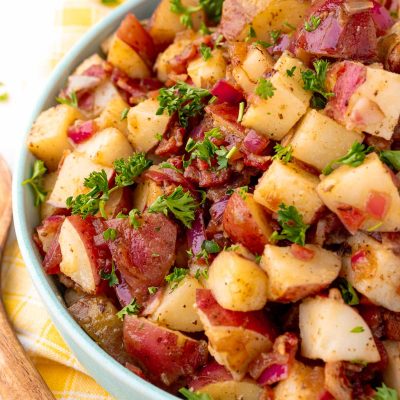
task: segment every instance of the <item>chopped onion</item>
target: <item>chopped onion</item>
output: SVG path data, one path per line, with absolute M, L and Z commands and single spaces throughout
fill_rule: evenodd
M 217 97 L 221 102 L 225 102 L 237 105 L 239 103 L 243 100 L 243 94 L 238 90 L 226 81 L 224 80 L 219 80 L 212 89 L 211 92 L 212 95 Z

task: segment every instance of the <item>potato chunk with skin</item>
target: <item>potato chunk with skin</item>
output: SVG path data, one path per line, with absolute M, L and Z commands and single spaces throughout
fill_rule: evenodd
M 400 258 L 386 243 L 381 243 L 370 237 L 358 231 L 357 234 L 349 238 L 348 243 L 351 247 L 351 254 L 345 256 L 343 261 L 346 276 L 349 281 L 358 291 L 366 296 L 374 303 L 382 306 L 392 311 L 400 312 L 400 295 L 399 291 L 400 285 Z
M 350 306 L 338 300 L 327 298 L 318 297 L 305 299 L 300 306 L 300 317 L 299 321 L 300 331 L 300 335 L 302 340 L 301 351 L 302 356 L 312 359 L 321 359 L 326 362 L 343 361 L 352 361 L 356 360 L 369 363 L 380 361 L 380 356 L 370 329 L 358 312 Z
M 221 79 L 225 77 L 226 73 L 226 62 L 223 56 L 222 51 L 218 49 L 214 49 L 211 53 L 211 57 L 206 60 L 202 57 L 190 62 L 187 68 L 188 75 L 192 79 L 195 86 L 203 88 L 209 88 L 213 87 L 216 82 Z
M 108 168 L 92 162 L 86 155 L 74 152 L 66 156 L 59 171 L 56 182 L 48 200 L 49 204 L 55 207 L 66 208 L 66 199 L 71 196 L 75 197 L 79 194 L 85 193 L 89 190 L 84 187 L 84 180 L 91 172 L 95 171 L 100 172 L 103 168 L 110 179 L 113 172 L 112 168 Z
M 357 229 L 387 232 L 400 230 L 400 195 L 392 177 L 391 171 L 382 163 L 376 153 L 371 153 L 359 167 L 354 167 L 343 165 L 329 175 L 323 178 L 317 189 L 318 194 L 325 205 L 339 217 L 350 232 L 355 233 Z
M 86 295 L 69 307 L 68 310 L 81 327 L 85 330 L 90 337 L 114 358 L 121 363 L 124 364 L 131 359 L 124 349 L 122 338 L 123 336 L 122 327 L 122 321 L 116 316 L 117 310 L 110 300 L 105 297 L 94 297 Z
M 249 193 L 233 193 L 228 202 L 223 215 L 223 224 L 224 230 L 234 242 L 239 242 L 253 252 L 259 254 L 263 252 L 264 247 L 269 241 L 269 239 L 273 232 L 269 218 L 264 211 L 263 207 L 256 202 L 253 195 Z
M 122 120 L 122 114 L 124 110 L 130 108 L 128 104 L 123 100 L 121 96 L 117 95 L 110 100 L 103 109 L 100 115 L 96 120 L 97 126 L 101 129 L 112 128 L 116 128 L 126 135 L 128 134 L 127 126 L 127 122 L 126 118 Z
M 133 207 L 138 209 L 139 211 L 143 212 L 145 209 L 153 204 L 159 196 L 163 195 L 164 193 L 163 189 L 159 186 L 153 180 L 149 179 L 145 179 L 144 181 L 138 183 L 134 191 L 133 198 Z
M 29 135 L 27 143 L 29 150 L 38 158 L 44 161 L 45 165 L 52 171 L 56 170 L 65 150 L 71 149 L 72 147 L 68 139 L 67 133 L 68 127 L 72 125 L 74 121 L 80 118 L 80 112 L 75 108 L 65 105 L 58 105 L 47 110 L 41 113 L 34 123 Z
M 278 160 L 274 160 L 270 167 L 259 180 L 254 193 L 254 197 L 255 201 L 269 209 L 272 212 L 277 212 L 280 204 L 292 205 L 296 207 L 302 216 L 305 223 L 308 224 L 312 222 L 316 213 L 323 205 L 316 192 L 316 188 L 319 182 L 317 177 L 301 169 L 293 164 L 285 164 Z
M 315 110 L 309 110 L 300 123 L 295 129 L 293 137 L 290 142 L 293 150 L 293 156 L 298 159 L 316 168 L 321 171 L 324 168 L 332 161 L 346 154 L 354 142 L 362 143 L 364 135 L 353 131 L 349 131 L 336 122 L 334 120 Z
M 109 63 L 118 68 L 124 72 L 131 78 L 146 78 L 151 76 L 151 72 L 149 68 L 146 63 L 135 50 L 116 36 L 115 36 L 111 44 L 108 55 L 107 60 Z
M 47 194 L 45 200 L 40 206 L 40 216 L 41 220 L 43 220 L 51 216 L 55 212 L 56 208 L 47 202 L 50 196 L 56 182 L 57 178 L 57 173 L 53 172 L 48 174 L 47 173 L 44 177 L 43 182 L 43 187 Z
M 148 99 L 131 108 L 128 114 L 128 128 L 129 132 L 128 139 L 136 151 L 141 152 L 147 152 L 153 148 L 159 141 L 156 135 L 163 135 L 170 121 L 170 117 L 165 113 L 161 115 L 156 115 L 159 105 L 158 101 L 154 99 Z
M 232 251 L 222 251 L 215 259 L 212 263 L 209 269 L 209 277 L 207 281 L 207 286 L 211 291 L 216 300 L 223 308 L 234 311 L 240 311 L 244 312 L 249 311 L 260 310 L 265 306 L 267 299 L 267 294 L 268 278 L 264 271 L 253 261 L 244 258 Z
M 171 5 L 170 0 L 162 0 L 154 12 L 149 22 L 148 30 L 153 39 L 155 44 L 163 46 L 173 42 L 177 33 L 185 30 L 187 28 L 181 23 L 180 18 L 182 16 L 171 11 Z M 202 22 L 204 22 L 204 12 L 201 10 L 191 15 L 194 30 L 197 31 L 200 27 Z M 182 5 L 185 7 L 194 7 L 198 6 L 198 0 L 182 0 Z
M 278 384 L 274 389 L 274 400 L 318 400 L 322 399 L 322 395 L 326 393 L 324 387 L 324 369 L 320 367 L 309 367 L 300 362 L 296 361 L 290 370 L 288 378 L 278 383 Z
M 332 281 L 336 279 L 341 268 L 341 258 L 334 253 L 315 245 L 306 245 L 305 249 L 309 250 L 310 259 L 302 259 L 298 257 L 292 247 L 280 247 L 271 245 L 267 245 L 261 259 L 260 266 L 267 272 L 268 278 L 268 299 L 272 301 L 289 302 L 295 302 L 314 293 L 317 293 L 329 285 Z
M 103 165 L 112 168 L 115 160 L 123 158 L 127 158 L 134 152 L 128 140 L 125 135 L 115 128 L 107 128 L 99 132 L 98 132 L 88 140 L 77 146 L 75 150 L 86 155 L 95 163 Z
M 152 314 L 150 319 L 173 330 L 177 330 L 187 332 L 199 332 L 204 330 L 196 309 L 195 310 L 196 296 L 196 290 L 202 288 L 198 280 L 190 276 L 186 276 L 175 289 L 166 288 L 162 296 L 160 304 Z
M 400 394 L 400 342 L 396 341 L 384 341 L 383 343 L 385 347 L 388 357 L 388 364 L 386 368 L 383 373 L 383 379 L 386 385 L 394 389 Z

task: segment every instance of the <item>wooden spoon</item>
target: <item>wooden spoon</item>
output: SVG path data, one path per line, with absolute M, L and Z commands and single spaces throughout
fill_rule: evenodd
M 9 400 L 54 400 L 54 397 L 24 351 L 11 327 L 1 300 L 0 294 L 0 399 Z M 4 248 L 12 218 L 11 193 L 11 174 L 3 158 L 0 155 L 0 265 Z

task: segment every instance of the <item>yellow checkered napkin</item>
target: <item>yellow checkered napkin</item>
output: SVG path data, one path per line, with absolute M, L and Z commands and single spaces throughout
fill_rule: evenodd
M 1 281 L 4 304 L 20 340 L 26 350 L 57 399 L 68 400 L 106 400 L 114 399 L 88 375 L 67 346 L 51 321 L 32 283 L 21 256 L 17 243 L 13 241 L 7 245 L 4 256 Z M 111 11 L 110 7 L 103 6 L 100 0 L 62 0 L 59 7 L 55 9 L 55 37 L 54 50 L 49 56 L 49 65 L 53 67 L 70 48 L 90 27 Z

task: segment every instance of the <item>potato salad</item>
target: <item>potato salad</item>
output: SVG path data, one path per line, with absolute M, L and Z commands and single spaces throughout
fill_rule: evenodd
M 114 359 L 143 379 L 185 400 L 397 400 L 400 393 L 400 44 L 399 3 L 395 0 L 161 0 L 150 19 L 140 22 L 132 13 L 125 16 L 116 32 L 102 44 L 101 53 L 93 55 L 76 67 L 50 109 L 43 111 L 32 126 L 26 145 L 36 158 L 31 177 L 22 183 L 32 188 L 42 221 L 33 234 L 46 273 L 55 277 L 69 312 L 86 333 Z

